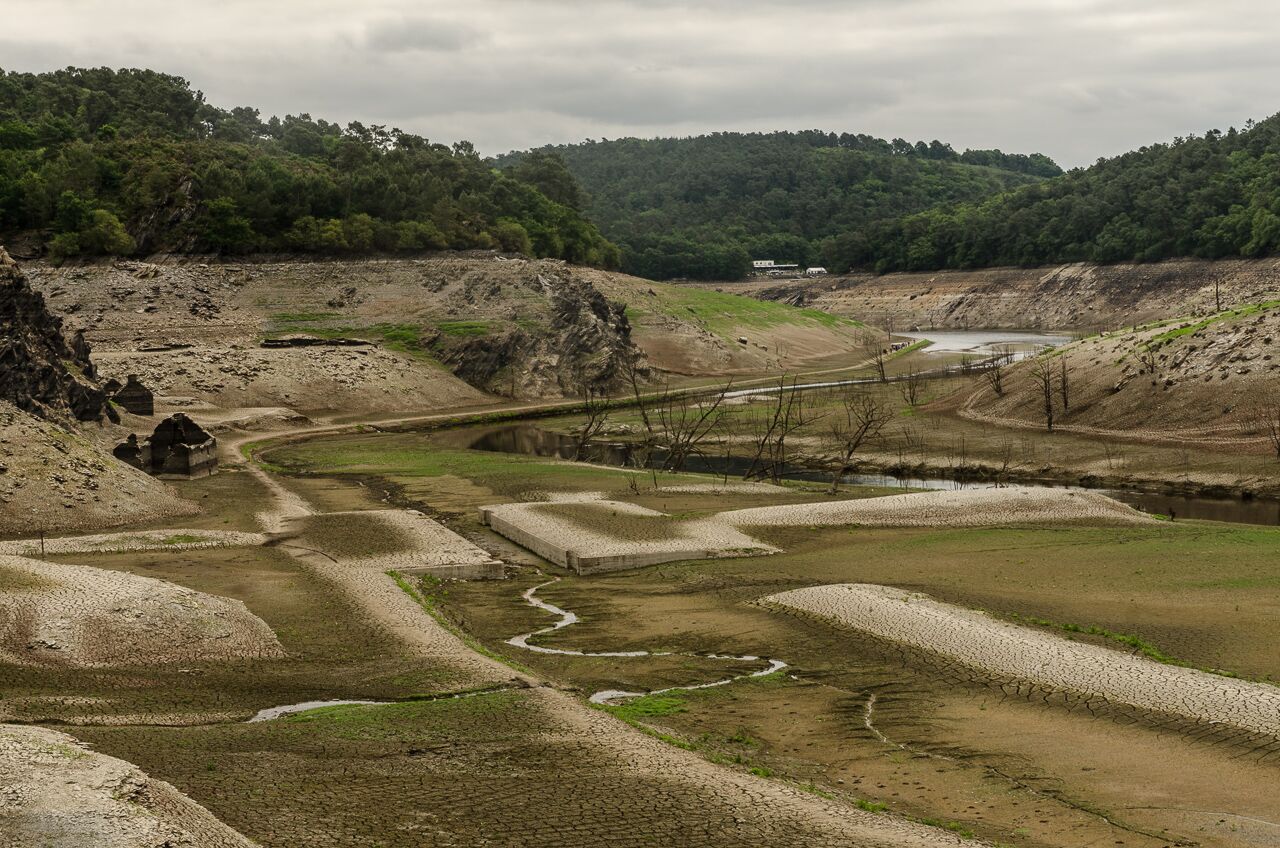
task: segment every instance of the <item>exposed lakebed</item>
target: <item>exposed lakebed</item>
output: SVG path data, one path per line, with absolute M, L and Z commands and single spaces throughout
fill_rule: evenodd
M 1104 488 L 1099 491 L 1146 512 L 1183 518 L 1274 526 L 1280 525 L 1280 500 L 1223 498 Z M 577 457 L 579 441 L 576 437 L 524 423 L 496 427 L 455 430 L 447 437 L 451 443 L 468 449 L 566 459 Z M 1002 484 L 988 481 L 966 481 L 940 477 L 903 476 L 877 472 L 844 475 L 841 482 L 845 485 L 934 490 L 952 490 L 995 487 Z M 584 457 L 588 462 L 619 467 L 643 468 L 662 467 L 667 454 L 659 449 L 646 451 L 634 444 L 620 441 L 602 441 L 587 446 Z M 747 457 L 703 454 L 690 457 L 686 464 L 685 471 L 741 478 L 752 464 Z M 782 475 L 783 479 L 816 482 L 831 482 L 831 472 L 788 462 Z M 1019 481 L 1017 485 L 1051 488 L 1064 488 L 1047 482 Z

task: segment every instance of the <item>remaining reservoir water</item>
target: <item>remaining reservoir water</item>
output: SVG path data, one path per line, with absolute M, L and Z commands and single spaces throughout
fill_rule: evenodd
M 1035 331 L 996 330 L 950 331 L 939 330 L 913 331 L 894 334 L 917 340 L 926 339 L 932 343 L 924 350 L 928 353 L 943 354 L 965 353 L 982 356 L 994 356 L 1007 350 L 1016 353 L 1065 344 L 1073 340 L 1069 336 Z
M 1122 490 L 1100 489 L 1109 496 L 1147 512 L 1186 518 L 1238 523 L 1280 526 L 1280 501 L 1261 499 L 1214 498 Z M 438 434 L 434 438 L 469 449 L 572 459 L 577 455 L 578 440 L 571 436 L 546 430 L 531 424 L 513 424 L 495 428 L 463 429 Z M 665 452 L 656 449 L 646 452 L 636 445 L 619 442 L 601 442 L 588 446 L 585 461 L 619 467 L 661 467 L 666 458 Z M 843 484 L 910 489 L 942 489 L 989 488 L 999 484 L 983 481 L 960 481 L 946 478 L 900 477 L 888 474 L 850 474 L 842 478 Z M 751 461 L 742 457 L 718 455 L 700 455 L 689 458 L 686 471 L 739 478 L 747 472 Z M 788 463 L 782 476 L 786 479 L 826 482 L 831 480 L 830 472 Z M 1052 483 L 1021 483 L 1017 485 L 1053 487 Z

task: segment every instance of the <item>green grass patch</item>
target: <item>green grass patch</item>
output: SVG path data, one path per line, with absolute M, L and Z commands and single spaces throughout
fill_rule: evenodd
M 669 693 L 660 695 L 648 695 L 632 699 L 620 705 L 604 705 L 606 711 L 625 720 L 637 720 L 674 715 L 688 711 L 685 697 Z
M 383 433 L 319 438 L 295 445 L 285 445 L 269 451 L 270 460 L 277 469 L 286 473 L 371 474 L 397 479 L 451 475 L 464 478 L 504 495 L 518 495 L 535 488 L 545 491 L 570 490 L 626 491 L 634 478 L 643 490 L 652 490 L 652 476 L 625 470 L 583 465 L 518 454 L 438 447 L 419 434 L 389 434 Z M 706 482 L 708 477 L 657 472 L 658 486 Z
M 456 626 L 440 610 L 437 602 L 436 593 L 441 591 L 441 584 L 439 580 L 428 575 L 419 578 L 417 587 L 409 579 L 394 570 L 385 573 L 391 576 L 398 586 L 441 626 L 458 638 L 470 648 L 480 654 L 525 674 L 533 674 L 528 668 L 489 649 Z
M 753 328 L 761 329 L 787 326 L 810 327 L 822 327 L 834 329 L 857 329 L 865 326 L 860 322 L 815 309 L 793 307 L 785 304 L 705 289 L 655 283 L 652 287 L 656 295 L 636 304 L 635 313 L 658 312 L 680 319 L 693 319 L 715 334 L 731 340 Z
M 1149 342 L 1149 346 L 1153 348 L 1162 346 L 1184 336 L 1191 335 L 1214 324 L 1224 321 L 1248 317 L 1280 306 L 1280 300 L 1271 300 L 1224 311 L 1192 323 L 1169 330 L 1156 336 Z
M 474 320 L 461 320 L 457 321 L 444 321 L 436 324 L 436 328 L 445 335 L 459 337 L 470 337 L 487 335 L 491 332 L 492 326 L 490 322 Z
M 953 821 L 945 821 L 933 818 L 921 818 L 916 820 L 922 824 L 943 829 L 956 834 L 963 839 L 970 839 L 974 838 L 975 834 L 973 830 L 959 822 Z
M 933 344 L 932 340 L 924 339 L 920 339 L 890 354 L 887 359 L 894 359 L 902 357 L 923 349 Z
M 284 312 L 271 315 L 270 319 L 273 324 L 280 325 L 318 322 L 332 320 L 340 317 L 340 313 L 332 312 Z
M 416 324 L 380 323 L 360 327 L 346 326 L 311 326 L 311 322 L 321 322 L 337 316 L 326 313 L 315 313 L 303 319 L 286 316 L 287 320 L 282 320 L 280 315 L 274 316 L 267 337 L 274 338 L 299 333 L 322 339 L 354 338 L 379 343 L 386 349 L 424 359 L 435 361 L 422 342 L 423 327 Z

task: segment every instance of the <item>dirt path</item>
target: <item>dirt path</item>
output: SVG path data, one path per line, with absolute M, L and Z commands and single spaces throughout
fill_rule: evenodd
M 557 723 L 563 725 L 584 744 L 593 760 L 609 761 L 638 778 L 681 787 L 681 791 L 710 796 L 740 812 L 731 823 L 719 823 L 713 830 L 720 835 L 706 844 L 777 844 L 814 845 L 853 844 L 870 848 L 925 848 L 960 845 L 959 836 L 888 815 L 866 812 L 783 784 L 712 764 L 698 755 L 661 742 L 537 680 L 526 680 Z M 389 576 L 372 568 L 351 568 L 351 562 L 319 551 L 286 548 L 310 569 L 343 588 L 370 616 L 386 625 L 399 642 L 463 675 L 468 686 L 492 685 L 513 679 L 512 669 L 471 649 L 463 640 L 442 626 Z M 268 532 L 287 531 L 298 518 L 320 518 L 305 500 L 284 487 L 265 470 L 251 462 L 247 465 L 272 493 L 274 506 L 259 516 Z M 351 427 L 342 425 L 301 428 L 270 436 L 275 442 L 343 432 Z M 457 416 L 431 415 L 399 420 L 403 423 L 448 420 Z M 237 450 L 255 437 L 246 436 L 225 446 Z M 572 406 L 567 403 L 526 407 L 532 410 Z M 774 670 L 775 660 L 762 673 Z

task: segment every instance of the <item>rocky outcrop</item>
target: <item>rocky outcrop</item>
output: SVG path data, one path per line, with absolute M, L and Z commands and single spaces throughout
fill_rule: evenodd
M 610 301 L 587 280 L 570 273 L 536 273 L 520 281 L 543 299 L 546 305 L 545 322 L 529 322 L 504 332 L 453 340 L 439 334 L 430 343 L 458 377 L 475 386 L 497 394 L 524 397 L 573 394 L 592 389 L 606 390 L 619 385 L 625 365 L 641 357 L 631 338 L 631 330 L 624 305 Z
M 41 294 L 33 291 L 17 264 L 0 247 L 0 396 L 21 409 L 46 419 L 57 421 L 99 421 L 105 416 L 113 416 L 104 391 L 94 379 L 95 371 L 89 359 L 89 346 L 81 333 L 70 344 L 63 334 L 61 319 L 50 313 Z

